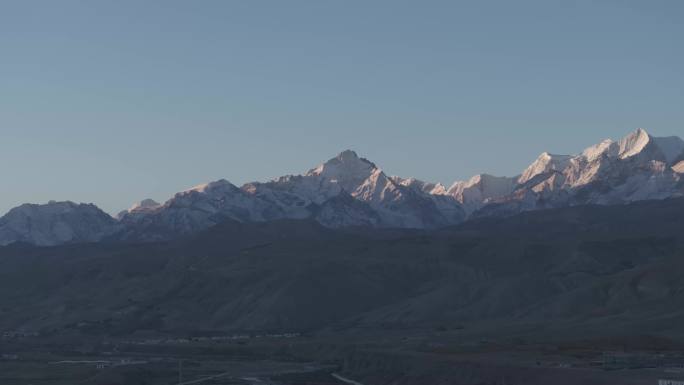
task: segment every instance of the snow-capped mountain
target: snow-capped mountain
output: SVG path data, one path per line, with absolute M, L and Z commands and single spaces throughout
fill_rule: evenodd
M 44 246 L 71 243 L 93 242 L 101 240 L 117 231 L 120 225 L 110 216 L 92 204 L 78 204 L 71 202 L 56 202 L 52 201 L 46 204 L 25 204 L 12 209 L 0 219 L 0 245 L 5 245 L 16 242 L 24 242 Z
M 126 230 L 122 235 L 124 239 L 147 240 L 162 240 L 176 236 L 190 234 L 209 227 L 227 219 L 232 219 L 245 222 L 266 220 L 278 218 L 269 214 L 270 207 L 259 200 L 254 199 L 242 190 L 225 180 L 220 180 L 204 184 L 176 194 L 164 204 L 146 209 L 123 215 L 120 220 L 125 226 Z
M 518 178 L 498 177 L 487 174 L 479 174 L 466 181 L 457 181 L 447 190 L 443 193 L 455 197 L 461 203 L 468 214 L 470 214 L 485 205 L 493 199 L 508 195 L 514 191 Z
M 676 137 L 659 138 L 650 136 L 644 129 L 638 129 L 619 141 L 605 140 L 576 155 L 558 155 L 544 152 L 516 177 L 498 177 L 481 173 L 466 181 L 456 181 L 448 189 L 442 184 L 422 181 L 414 178 L 389 177 L 375 164 L 348 150 L 301 175 L 288 175 L 266 182 L 248 183 L 239 188 L 224 180 L 206 184 L 178 194 L 162 205 L 139 205 L 128 211 L 121 220 L 137 236 L 144 234 L 146 239 L 166 238 L 172 235 L 193 233 L 228 218 L 240 221 L 265 221 L 284 218 L 312 218 L 329 227 L 361 226 L 382 227 L 433 228 L 459 223 L 471 217 L 511 215 L 522 211 L 591 203 L 600 204 L 615 204 L 647 199 L 659 199 L 682 195 L 681 177 L 684 172 L 684 141 Z
M 684 141 L 677 137 L 653 137 L 641 128 L 617 141 L 606 140 L 589 147 L 577 155 L 557 155 L 544 152 L 516 177 L 498 177 L 487 174 L 479 174 L 466 181 L 457 181 L 448 188 L 441 184 L 387 175 L 375 164 L 348 150 L 300 175 L 287 175 L 265 182 L 254 182 L 238 187 L 225 180 L 214 181 L 177 193 L 162 205 L 148 198 L 119 213 L 117 221 L 94 206 L 67 202 L 51 202 L 45 205 L 21 205 L 0 218 L 0 245 L 20 241 L 43 245 L 97 241 L 111 236 L 123 240 L 162 240 L 195 233 L 227 219 L 245 222 L 257 222 L 281 219 L 313 219 L 328 227 L 366 226 L 371 227 L 433 228 L 457 224 L 472 217 L 511 215 L 523 211 L 586 204 L 620 204 L 640 200 L 684 196 Z
M 264 221 L 287 218 L 303 219 L 312 218 L 329 227 L 363 226 L 382 227 L 432 228 L 459 223 L 466 217 L 460 205 L 453 197 L 443 194 L 437 194 L 411 185 L 400 178 L 390 178 L 372 162 L 358 156 L 355 152 L 348 150 L 301 175 L 288 175 L 266 182 L 247 183 L 240 188 L 224 180 L 210 183 L 179 193 L 162 205 L 123 214 L 120 219 L 131 231 L 129 236 L 134 237 L 144 233 L 144 239 L 160 239 L 177 234 L 189 234 L 208 227 L 228 218 L 240 221 Z
M 126 210 L 121 211 L 117 214 L 116 218 L 120 220 L 127 215 L 136 215 L 143 214 L 147 212 L 152 211 L 162 206 L 161 204 L 152 199 L 148 198 L 136 203 Z
M 504 215 L 528 210 L 586 204 L 619 204 L 648 199 L 660 199 L 681 196 L 683 192 L 682 178 L 684 165 L 680 164 L 684 156 L 684 141 L 677 137 L 653 137 L 640 128 L 618 141 L 606 140 L 588 148 L 576 156 L 542 154 L 523 173 L 518 179 L 513 191 L 490 200 L 475 216 Z

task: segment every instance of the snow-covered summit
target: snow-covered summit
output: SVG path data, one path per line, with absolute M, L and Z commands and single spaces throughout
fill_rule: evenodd
M 57 202 L 52 200 L 46 204 L 24 204 L 12 209 L 0 219 L 0 246 L 16 242 L 25 242 L 43 246 L 47 246 L 73 242 L 93 242 L 98 241 L 114 233 L 117 229 L 117 224 L 114 219 L 92 204 L 79 204 L 68 201 Z
M 517 182 L 523 184 L 529 181 L 538 175 L 552 171 L 556 171 L 564 169 L 572 158 L 570 155 L 561 155 L 551 154 L 547 152 L 543 152 L 528 168 L 523 171 Z
M 319 177 L 323 180 L 329 183 L 338 183 L 340 187 L 346 191 L 352 191 L 365 180 L 373 174 L 378 169 L 376 165 L 364 158 L 359 157 L 356 152 L 349 150 L 345 150 L 333 158 L 304 174 L 306 176 L 313 177 L 311 176 Z
M 148 210 L 159 208 L 161 204 L 152 199 L 147 198 L 133 205 L 128 211 L 131 212 L 133 211 Z
M 412 177 L 410 178 L 403 178 L 396 176 L 392 176 L 391 179 L 396 183 L 410 188 L 417 189 L 425 193 L 433 195 L 443 195 L 447 194 L 447 188 L 443 184 L 439 183 L 426 182 Z
M 463 205 L 465 211 L 469 214 L 477 210 L 491 200 L 510 194 L 513 190 L 516 184 L 516 177 L 499 177 L 488 174 L 477 174 L 467 181 L 458 181 L 452 184 L 445 193 L 452 196 Z
M 682 183 L 679 171 L 684 169 L 678 162 L 684 159 L 684 141 L 677 137 L 654 137 L 641 127 L 617 141 L 608 139 L 587 148 L 578 155 L 570 156 L 551 155 L 545 152 L 524 171 L 512 193 L 494 200 L 491 207 L 486 207 L 477 215 L 492 215 L 492 213 L 513 213 L 524 210 L 592 203 L 597 204 L 615 204 L 647 199 L 658 199 L 682 195 Z
M 589 147 L 584 150 L 581 154 L 582 157 L 588 161 L 593 161 L 606 154 L 609 156 L 617 156 L 618 152 L 618 149 L 614 141 L 610 139 L 606 139 L 595 145 Z
M 499 177 L 488 174 L 479 174 L 466 181 L 457 181 L 448 188 L 438 183 L 386 175 L 380 167 L 351 150 L 346 150 L 302 174 L 282 176 L 266 182 L 250 182 L 238 188 L 225 180 L 205 184 L 177 194 L 163 205 L 140 216 L 139 220 L 187 233 L 228 218 L 244 221 L 262 221 L 280 218 L 313 218 L 327 226 L 336 227 L 354 224 L 393 227 L 437 227 L 460 222 L 470 215 L 497 215 L 499 207 L 504 207 L 503 212 L 510 213 L 534 209 L 586 203 L 620 203 L 634 200 L 665 197 L 681 193 L 680 175 L 684 172 L 684 166 L 678 161 L 684 161 L 684 142 L 676 137 L 660 138 L 651 136 L 644 129 L 639 129 L 616 141 L 608 139 L 587 148 L 577 155 L 561 155 L 544 152 L 516 177 Z
M 620 159 L 623 159 L 639 154 L 650 141 L 651 139 L 650 135 L 644 129 L 640 128 L 635 131 L 631 133 L 623 138 L 617 143 L 618 149 L 618 155 Z
M 652 157 L 670 164 L 679 158 L 684 152 L 684 141 L 680 138 L 675 136 L 663 137 L 655 137 L 651 135 L 643 128 L 639 128 L 616 142 L 609 139 L 605 140 L 598 144 L 587 148 L 580 154 L 588 161 L 593 161 L 601 157 L 625 159 L 639 155 L 651 151 L 646 156 Z
M 159 240 L 197 232 L 227 219 L 245 222 L 267 221 L 284 218 L 297 219 L 311 218 L 328 227 L 359 226 L 418 228 L 435 228 L 459 223 L 471 217 L 514 214 L 522 211 L 585 204 L 619 204 L 640 200 L 684 196 L 684 141 L 677 137 L 654 137 L 643 129 L 638 129 L 618 140 L 605 139 L 575 155 L 560 155 L 544 152 L 517 176 L 507 177 L 479 174 L 465 181 L 454 182 L 450 187 L 409 177 L 387 176 L 380 167 L 351 150 L 346 150 L 302 174 L 282 176 L 265 182 L 250 182 L 239 187 L 224 179 L 202 184 L 176 194 L 162 204 L 147 198 L 121 213 L 117 222 L 93 205 L 76 204 L 71 202 L 50 202 L 44 205 L 23 205 L 12 210 L 0 219 L 0 244 L 22 241 L 45 245 L 73 242 L 85 242 L 103 239 L 115 232 L 120 239 Z
M 178 194 L 205 193 L 211 193 L 217 191 L 229 189 L 227 190 L 231 190 L 238 188 L 226 179 L 220 179 L 215 181 L 214 181 L 197 185 L 191 188 L 178 193 Z
M 152 199 L 148 198 L 134 204 L 128 209 L 122 211 L 117 214 L 116 218 L 120 220 L 125 216 L 133 214 L 142 213 L 155 210 L 161 208 L 161 204 Z
M 336 156 L 300 175 L 287 175 L 265 182 L 250 182 L 239 188 L 224 180 L 201 185 L 177 194 L 159 208 L 136 215 L 127 215 L 124 221 L 132 227 L 157 228 L 156 234 L 188 233 L 211 225 L 226 218 L 242 221 L 263 221 L 281 218 L 312 218 L 329 227 L 336 227 L 352 225 L 369 225 L 387 227 L 410 227 L 414 228 L 437 227 L 461 222 L 465 215 L 459 203 L 452 197 L 445 195 L 445 188 L 440 185 L 389 177 L 371 161 L 361 157 L 354 151 L 346 150 Z

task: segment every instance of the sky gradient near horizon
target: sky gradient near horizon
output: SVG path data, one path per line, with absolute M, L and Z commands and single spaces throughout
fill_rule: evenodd
M 575 153 L 607 137 L 616 139 L 641 126 L 656 136 L 684 135 L 684 2 L 672 0 L 496 1 L 195 1 L 65 1 L 0 0 L 0 160 L 2 167 L 0 214 L 24 202 L 44 203 L 52 199 L 94 203 L 112 214 L 148 196 L 162 202 L 174 193 L 200 183 L 225 178 L 236 184 L 306 171 L 349 147 L 392 174 L 449 184 L 481 172 L 515 176 L 542 152 Z

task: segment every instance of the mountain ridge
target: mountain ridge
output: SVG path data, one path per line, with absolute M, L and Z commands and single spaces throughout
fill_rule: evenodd
M 684 141 L 677 136 L 655 137 L 640 128 L 616 141 L 606 139 L 585 149 L 577 155 L 562 155 L 543 152 L 521 174 L 512 177 L 478 174 L 466 181 L 456 181 L 447 188 L 442 184 L 388 175 L 374 163 L 351 150 L 347 150 L 299 175 L 286 175 L 263 182 L 249 182 L 239 187 L 224 179 L 202 184 L 178 193 L 162 204 L 148 198 L 119 213 L 115 219 L 92 207 L 62 202 L 51 202 L 45 205 L 33 205 L 31 210 L 15 208 L 0 219 L 0 245 L 19 241 L 45 245 L 73 242 L 95 242 L 113 236 L 125 241 L 155 241 L 190 235 L 227 220 L 243 222 L 259 222 L 283 219 L 312 219 L 329 228 L 362 226 L 373 227 L 432 229 L 458 224 L 472 218 L 506 216 L 525 211 L 590 204 L 621 204 L 642 200 L 676 197 L 684 195 Z M 60 207 L 70 207 L 75 214 L 66 217 L 53 214 Z M 90 231 L 72 221 L 97 224 Z M 34 229 L 33 223 L 43 224 Z
M 681 278 L 683 239 L 680 218 L 684 212 L 684 198 L 632 203 L 623 207 L 594 205 L 527 212 L 506 218 L 479 219 L 431 232 L 407 229 L 391 233 L 382 229 L 350 231 L 326 228 L 313 219 L 287 219 L 264 222 L 227 221 L 187 238 L 157 243 L 58 246 L 48 249 L 23 245 L 0 247 L 0 302 L 10 309 L 0 320 L 3 330 L 68 330 L 82 323 L 109 334 L 142 330 L 268 330 L 285 332 L 319 330 L 330 327 L 343 329 L 434 328 L 443 325 L 465 325 L 468 329 L 484 322 L 529 322 L 561 327 L 568 321 L 577 326 L 588 320 L 599 322 L 607 333 L 617 325 L 624 332 L 641 329 L 644 321 L 655 327 L 660 316 L 674 314 L 682 320 L 680 309 L 684 299 L 684 282 Z M 672 322 L 668 330 L 682 334 L 684 322 Z M 56 306 L 69 299 L 70 308 Z

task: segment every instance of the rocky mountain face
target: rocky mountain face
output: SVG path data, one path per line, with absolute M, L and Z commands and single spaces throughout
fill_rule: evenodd
M 122 211 L 117 214 L 116 218 L 120 220 L 125 216 L 130 215 L 143 215 L 161 207 L 161 204 L 151 199 L 145 199 L 135 204 L 128 209 Z
M 488 202 L 494 199 L 509 195 L 513 192 L 517 184 L 517 178 L 505 177 L 498 177 L 487 174 L 481 174 L 473 177 L 467 181 L 456 181 L 444 194 L 455 197 L 461 203 L 468 214 L 470 214 L 480 208 Z
M 581 154 L 572 156 L 543 153 L 521 174 L 510 192 L 493 197 L 481 202 L 481 208 L 473 214 L 478 217 L 507 215 L 530 210 L 591 204 L 622 204 L 641 200 L 658 199 L 681 196 L 684 191 L 682 180 L 684 149 L 684 141 L 677 137 L 656 138 L 650 135 L 643 129 L 639 129 L 618 141 L 606 140 L 584 150 Z
M 621 204 L 642 200 L 659 199 L 682 196 L 684 189 L 684 141 L 677 137 L 653 137 L 641 128 L 618 141 L 606 140 L 588 148 L 578 155 L 558 155 L 544 152 L 517 177 L 500 177 L 484 174 L 477 175 L 466 181 L 457 181 L 448 188 L 441 184 L 387 175 L 375 164 L 348 150 L 301 175 L 286 175 L 267 182 L 254 182 L 238 187 L 225 180 L 214 181 L 176 194 L 163 204 L 147 199 L 120 213 L 116 221 L 92 205 L 78 205 L 67 202 L 19 206 L 0 219 L 0 243 L 5 244 L 20 241 L 44 245 L 72 242 L 87 242 L 110 238 L 137 241 L 163 240 L 192 234 L 229 219 L 241 222 L 263 222 L 281 219 L 312 219 L 329 228 L 352 227 L 372 227 L 433 229 L 460 223 L 470 218 L 513 215 L 525 211 L 590 204 Z
M 430 329 L 444 325 L 465 327 L 464 332 L 488 323 L 495 330 L 519 323 L 545 334 L 547 327 L 562 328 L 557 334 L 571 333 L 584 340 L 587 331 L 608 335 L 616 331 L 630 336 L 648 330 L 684 336 L 684 282 L 682 278 L 684 243 L 681 219 L 684 214 L 684 198 L 611 206 L 596 205 L 526 212 L 512 217 L 475 220 L 429 233 L 409 229 L 353 231 L 326 228 L 313 220 L 280 220 L 265 222 L 242 222 L 227 220 L 194 236 L 168 243 L 74 245 L 47 249 L 17 245 L 0 248 L 0 305 L 7 310 L 0 319 L 1 330 L 60 330 L 123 334 L 143 330 L 172 331 L 198 330 L 235 332 L 244 330 L 294 332 L 333 327 L 337 330 Z M 503 329 L 503 338 L 511 338 Z
M 49 246 L 59 244 L 93 242 L 99 241 L 117 232 L 121 225 L 107 214 L 92 204 L 78 204 L 71 202 L 56 202 L 52 201 L 45 205 L 25 204 L 12 209 L 0 219 L 0 245 L 5 245 L 17 242 L 23 242 L 43 246 Z
M 257 222 L 281 219 L 297 219 L 312 218 L 325 226 L 333 228 L 355 226 L 421 228 L 436 228 L 462 222 L 466 216 L 460 205 L 452 196 L 433 193 L 411 185 L 400 178 L 390 178 L 372 162 L 360 157 L 353 151 L 344 151 L 337 156 L 301 175 L 288 175 L 266 182 L 254 182 L 238 187 L 225 180 L 216 181 L 177 194 L 163 205 L 123 213 L 120 217 L 127 229 L 125 239 L 162 239 L 173 236 L 193 233 L 228 219 L 244 222 Z

